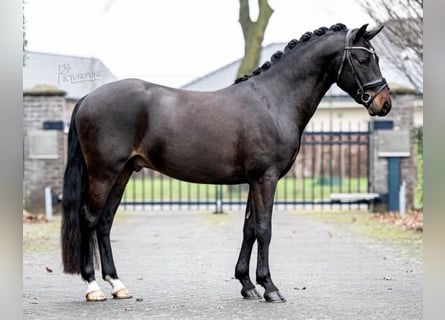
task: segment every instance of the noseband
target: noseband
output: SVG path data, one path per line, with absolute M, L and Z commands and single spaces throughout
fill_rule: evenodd
M 357 95 L 365 107 L 368 108 L 376 96 L 383 90 L 388 87 L 389 88 L 385 78 L 380 78 L 363 84 L 358 73 L 355 65 L 352 59 L 351 52 L 353 50 L 363 50 L 371 54 L 375 60 L 375 52 L 373 48 L 369 49 L 365 47 L 354 46 L 350 46 L 351 32 L 353 30 L 349 29 L 346 35 L 345 46 L 344 50 L 341 64 L 337 76 L 337 83 L 338 83 L 346 61 L 347 60 L 352 71 L 356 82 L 358 86 Z M 378 87 L 376 93 L 367 90 Z

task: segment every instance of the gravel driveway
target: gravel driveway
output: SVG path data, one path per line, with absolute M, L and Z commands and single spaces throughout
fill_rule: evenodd
M 83 295 L 86 288 L 80 277 L 62 274 L 59 244 L 60 216 L 45 224 L 24 225 L 23 278 L 23 307 L 25 319 L 212 319 L 404 319 L 422 319 L 423 270 L 422 249 L 393 244 L 360 234 L 341 224 L 326 222 L 310 215 L 283 211 L 274 211 L 270 262 L 273 279 L 288 302 L 281 304 L 269 304 L 262 301 L 249 301 L 241 299 L 240 284 L 233 277 L 242 237 L 243 214 L 239 211 L 217 215 L 206 212 L 177 211 L 119 212 L 112 229 L 112 241 L 118 273 L 133 295 L 133 300 L 112 300 L 110 286 L 99 278 L 99 283 L 109 296 L 107 301 L 98 303 L 86 302 Z M 256 260 L 253 254 L 251 274 L 253 280 Z M 257 285 L 259 292 L 264 291 Z

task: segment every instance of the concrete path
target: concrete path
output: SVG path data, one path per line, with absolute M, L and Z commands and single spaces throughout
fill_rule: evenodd
M 419 255 L 413 255 L 403 248 L 359 235 L 339 225 L 323 222 L 310 216 L 280 211 L 274 213 L 270 263 L 274 281 L 287 301 L 283 304 L 269 304 L 262 301 L 249 301 L 241 299 L 240 284 L 233 277 L 242 237 L 243 216 L 240 211 L 216 216 L 207 212 L 160 212 L 118 213 L 112 232 L 112 242 L 119 275 L 133 295 L 133 300 L 112 300 L 109 285 L 101 280 L 98 272 L 99 283 L 110 298 L 106 302 L 86 302 L 84 298 L 85 285 L 78 276 L 66 275 L 62 273 L 59 245 L 60 216 L 51 221 L 54 227 L 50 234 L 43 235 L 41 240 L 25 246 L 23 256 L 23 301 L 24 319 L 114 319 L 369 319 L 422 319 L 423 266 Z M 252 260 L 251 276 L 254 280 L 256 253 Z M 257 286 L 258 291 L 263 294 L 262 288 Z

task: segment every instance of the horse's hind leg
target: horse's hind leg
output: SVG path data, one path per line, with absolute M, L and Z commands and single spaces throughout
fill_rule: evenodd
M 110 199 L 114 199 L 113 194 L 121 194 L 120 187 L 116 187 L 124 176 L 122 173 L 126 169 L 125 162 L 108 161 L 107 163 L 103 162 L 100 163 L 96 161 L 97 165 L 89 169 L 88 178 L 87 204 L 82 213 L 82 249 L 82 257 L 81 276 L 87 283 L 86 299 L 89 301 L 99 301 L 106 300 L 106 296 L 97 283 L 95 276 L 94 260 L 97 246 L 103 258 L 107 262 L 106 254 L 102 254 L 103 249 L 103 230 L 107 229 L 102 226 L 107 224 L 107 217 L 110 217 L 110 209 L 114 206 L 117 208 L 119 201 L 115 204 Z M 112 218 L 114 214 L 115 210 L 113 210 L 109 224 L 109 228 L 111 228 Z M 108 260 L 113 258 L 110 253 Z M 124 183 L 125 184 L 131 172 L 130 172 Z M 110 246 L 108 240 L 108 248 Z M 118 197 L 120 201 L 121 196 Z
M 102 275 L 103 279 L 111 284 L 113 297 L 119 299 L 131 298 L 131 295 L 118 276 L 114 262 L 110 240 L 110 233 L 114 217 L 117 209 L 119 205 L 125 189 L 125 187 L 133 171 L 131 167 L 127 165 L 122 172 L 116 181 L 108 197 L 106 205 L 102 213 L 96 230 L 99 250 L 101 259 Z
M 82 255 L 81 274 L 82 278 L 87 282 L 86 300 L 91 301 L 101 301 L 106 300 L 106 296 L 100 288 L 96 281 L 95 275 L 94 260 L 96 249 L 96 229 L 101 213 L 101 212 L 105 205 L 107 197 L 111 189 L 113 182 L 109 179 L 99 179 L 89 174 L 88 197 L 87 201 L 88 205 L 83 208 L 81 221 L 82 227 L 82 238 L 81 249 Z
M 242 288 L 241 293 L 244 298 L 249 299 L 261 299 L 260 294 L 256 291 L 255 286 L 250 279 L 249 270 L 250 259 L 253 246 L 255 239 L 255 216 L 253 213 L 253 209 L 250 190 L 247 203 L 243 231 L 243 239 L 238 261 L 236 265 L 235 272 L 235 278 L 239 280 L 242 284 Z

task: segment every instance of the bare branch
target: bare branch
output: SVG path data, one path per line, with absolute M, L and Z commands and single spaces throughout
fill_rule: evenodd
M 398 70 L 402 72 L 411 83 L 418 89 L 422 86 L 423 68 L 423 0 L 396 0 L 392 1 L 380 0 L 359 0 L 362 6 L 373 20 L 378 24 L 384 24 L 385 28 L 382 34 L 381 40 L 383 49 L 387 48 L 385 56 Z

